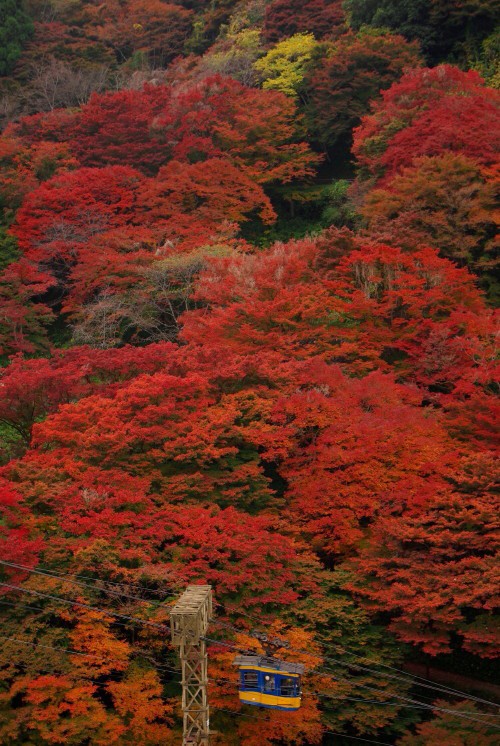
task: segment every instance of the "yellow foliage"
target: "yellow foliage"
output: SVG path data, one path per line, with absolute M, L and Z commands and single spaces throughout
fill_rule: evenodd
M 318 45 L 312 33 L 299 33 L 278 43 L 263 57 L 254 63 L 254 67 L 263 77 L 262 88 L 278 90 L 289 96 L 296 96 L 298 87 L 303 80 L 307 65 L 311 58 L 313 51 Z
M 255 85 L 257 74 L 253 64 L 263 53 L 259 30 L 245 28 L 234 33 L 229 33 L 209 50 L 204 56 L 200 64 L 201 69 L 211 73 L 216 73 L 233 77 L 246 85 Z

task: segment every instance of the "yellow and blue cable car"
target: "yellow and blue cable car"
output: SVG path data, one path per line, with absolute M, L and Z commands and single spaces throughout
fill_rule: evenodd
M 288 662 L 284 662 L 271 657 L 254 655 L 240 655 L 235 658 L 234 665 L 238 666 L 240 671 L 239 692 L 239 698 L 242 703 L 267 708 L 292 711 L 299 709 L 301 704 L 301 677 L 305 669 L 304 665 Z

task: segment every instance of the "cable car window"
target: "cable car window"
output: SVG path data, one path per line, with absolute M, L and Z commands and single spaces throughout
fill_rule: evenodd
M 265 674 L 264 677 L 264 692 L 270 692 L 274 691 L 275 687 L 275 679 L 274 675 L 269 674 Z
M 257 671 L 248 671 L 243 673 L 243 685 L 245 689 L 253 689 L 258 690 L 258 675 Z
M 293 696 L 295 693 L 295 680 L 291 677 L 281 677 L 280 686 L 280 692 L 282 696 Z

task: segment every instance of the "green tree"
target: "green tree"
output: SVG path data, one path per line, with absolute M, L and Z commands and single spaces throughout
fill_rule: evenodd
M 201 71 L 211 74 L 219 74 L 231 77 L 248 86 L 253 86 L 257 84 L 258 75 L 254 67 L 254 63 L 264 52 L 260 37 L 260 30 L 245 28 L 234 31 L 229 29 L 223 38 L 217 41 L 201 59 L 200 64 Z
M 428 44 L 431 40 L 432 30 L 430 29 L 429 14 L 430 5 L 429 0 L 345 0 L 344 7 L 348 14 L 349 22 L 352 28 L 358 30 L 365 25 L 373 26 L 379 28 L 388 28 L 410 39 L 417 39 Z
M 7 234 L 5 227 L 0 225 L 0 272 L 18 257 L 17 243 L 14 237 Z
M 323 208 L 321 216 L 321 222 L 322 226 L 327 227 L 331 226 L 355 228 L 360 216 L 356 212 L 354 204 L 350 201 L 348 192 L 350 184 L 348 180 L 341 179 L 333 181 L 322 190 L 323 204 Z
M 34 27 L 31 19 L 25 11 L 23 3 L 16 0 L 0 0 L 0 75 L 7 75 L 11 70 L 21 53 L 23 44 L 28 40 L 34 31 Z
M 357 30 L 363 26 L 386 27 L 410 40 L 418 40 L 428 61 L 434 63 L 445 61 L 466 61 L 473 51 L 479 51 L 482 40 L 492 34 L 498 19 L 498 6 L 495 0 L 345 0 L 344 4 L 351 26 Z
M 485 80 L 487 85 L 498 90 L 500 89 L 500 28 L 497 28 L 493 34 L 485 39 L 482 43 L 480 51 L 476 54 L 471 56 L 469 63 L 470 67 L 478 71 Z

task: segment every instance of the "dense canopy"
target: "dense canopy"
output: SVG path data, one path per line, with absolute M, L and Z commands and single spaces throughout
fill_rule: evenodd
M 500 639 L 495 615 L 498 587 L 498 364 L 497 359 L 499 82 L 491 2 L 331 0 L 248 0 L 0 1 L 0 585 L 0 742 L 6 746 L 157 746 L 182 740 L 181 688 L 177 658 L 168 636 L 169 606 L 188 584 L 212 584 L 216 611 L 209 638 L 209 692 L 213 746 L 309 746 L 364 741 L 405 746 L 491 746 L 498 741 L 498 689 L 492 677 Z M 279 655 L 306 666 L 301 709 L 293 713 L 240 705 L 233 658 L 236 651 L 264 653 L 254 630 L 289 643 Z

